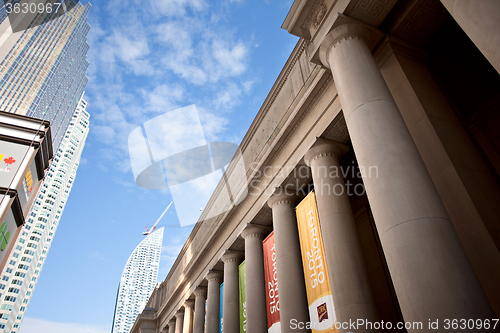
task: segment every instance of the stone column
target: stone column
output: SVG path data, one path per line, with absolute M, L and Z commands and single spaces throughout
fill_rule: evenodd
M 394 285 L 405 321 L 428 323 L 429 320 L 494 318 L 493 312 L 488 302 L 425 166 L 399 111 L 367 45 L 372 45 L 372 30 L 352 21 L 335 28 L 326 36 L 321 49 L 322 57 L 331 68 L 351 139 L 360 167 L 364 172 L 363 179 Z
M 378 322 L 379 318 L 377 309 L 374 300 L 358 234 L 350 202 L 339 162 L 340 157 L 349 149 L 347 146 L 320 139 L 305 155 L 305 161 L 311 168 L 318 210 L 320 226 L 323 239 L 327 265 L 333 296 L 337 321 L 342 322 L 356 321 L 361 318 L 371 322 Z M 367 332 L 371 332 L 372 330 L 363 329 Z
M 184 315 L 184 311 L 179 311 L 181 310 L 177 311 L 175 315 L 176 319 L 175 326 L 175 333 L 183 333 L 183 327 Z
M 500 52 L 497 51 L 500 49 L 500 31 L 499 27 L 500 19 L 500 1 L 496 0 L 441 0 L 442 3 L 467 35 L 496 70 L 500 73 Z
M 268 233 L 265 229 L 249 225 L 243 231 L 241 235 L 245 240 L 245 283 L 246 305 L 247 332 L 258 333 L 267 333 L 267 319 L 265 285 L 263 248 L 262 241 Z
M 192 300 L 186 300 L 184 304 L 185 312 L 184 316 L 184 320 L 183 333 L 193 333 L 193 319 L 194 301 Z
M 302 262 L 295 210 L 298 199 L 294 191 L 288 188 L 278 188 L 273 196 L 268 200 L 268 204 L 272 209 L 274 231 L 276 260 L 279 295 L 280 310 L 281 332 L 285 333 L 300 332 L 310 332 L 310 329 L 291 329 L 290 322 L 292 320 L 305 323 L 309 322 L 309 316 Z
M 195 305 L 194 324 L 193 333 L 204 333 L 205 319 L 205 307 L 207 292 L 207 288 L 199 286 L 194 290 L 195 300 Z
M 223 331 L 226 333 L 239 333 L 240 330 L 239 319 L 239 265 L 243 258 L 242 253 L 234 251 L 226 251 L 224 255 L 220 258 L 224 263 L 224 281 L 223 304 Z
M 211 270 L 206 277 L 207 282 L 208 280 L 207 303 L 206 326 L 206 333 L 219 333 L 219 317 L 220 295 L 220 285 L 222 281 L 222 273 L 218 271 Z
M 168 333 L 175 333 L 175 327 L 176 321 L 173 317 L 168 323 Z

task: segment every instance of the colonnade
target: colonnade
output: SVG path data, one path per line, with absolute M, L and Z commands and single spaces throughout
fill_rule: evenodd
M 322 61 L 332 72 L 353 146 L 360 168 L 377 167 L 377 177 L 363 174 L 363 180 L 401 310 L 405 321 L 426 323 L 430 320 L 460 318 L 490 319 L 495 317 L 412 138 L 369 49 L 372 31 L 363 25 L 353 21 L 338 26 L 329 33 L 322 44 Z M 373 322 L 380 320 L 371 287 L 347 191 L 333 191 L 346 186 L 341 172 L 333 174 L 327 170 L 340 169 L 339 160 L 348 148 L 344 145 L 319 139 L 303 157 L 312 171 L 320 222 L 337 321 L 346 322 L 364 319 Z M 246 297 L 247 333 L 267 333 L 267 327 L 263 248 L 262 241 L 269 231 L 263 227 L 249 224 L 240 235 L 245 241 L 245 253 L 228 251 L 220 258 L 224 264 L 224 271 L 211 271 L 205 276 L 209 287 L 197 287 L 194 292 L 195 301 L 184 303 L 184 311 L 176 313 L 168 323 L 168 333 L 219 332 L 220 285 L 224 280 L 223 311 L 224 333 L 239 333 L 238 266 L 244 258 L 246 265 L 245 289 Z M 281 332 L 311 332 L 306 328 L 290 328 L 290 321 L 309 322 L 309 314 L 295 210 L 299 197 L 291 190 L 279 189 L 267 202 L 272 211 L 280 308 Z

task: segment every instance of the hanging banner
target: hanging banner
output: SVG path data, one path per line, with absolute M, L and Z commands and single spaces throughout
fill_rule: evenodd
M 246 310 L 245 277 L 245 261 L 243 261 L 239 266 L 239 298 L 240 320 L 240 333 L 245 333 L 247 332 L 246 327 L 246 316 L 247 318 Z
M 277 278 L 276 261 L 274 238 L 274 230 L 263 242 L 264 268 L 265 275 L 266 295 L 267 320 L 268 332 L 271 333 L 280 333 L 281 331 L 279 307 L 279 299 Z
M 326 261 L 315 196 L 314 192 L 310 192 L 296 208 L 297 220 L 306 287 L 311 325 L 311 329 L 313 333 L 319 332 L 323 333 L 330 332 L 339 332 L 335 327 L 336 318 L 331 288 Z
M 219 333 L 223 333 L 223 300 L 224 286 L 223 288 L 224 283 L 221 283 L 220 288 L 220 299 L 219 318 Z

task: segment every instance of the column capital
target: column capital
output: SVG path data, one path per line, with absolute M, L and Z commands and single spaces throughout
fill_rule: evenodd
M 179 319 L 183 318 L 184 316 L 184 312 L 183 310 L 179 310 L 175 313 L 175 317 Z
M 244 256 L 244 254 L 243 253 L 238 251 L 226 250 L 224 254 L 222 255 L 221 259 L 224 263 L 225 264 L 229 262 L 237 262 L 238 264 L 243 260 Z
M 206 298 L 207 292 L 207 288 L 202 286 L 197 286 L 193 292 L 193 293 L 196 297 L 200 297 L 205 296 Z
M 259 237 L 262 241 L 266 235 L 269 234 L 270 231 L 265 228 L 251 224 L 249 223 L 243 231 L 242 230 L 241 237 L 245 239 L 246 239 L 250 237 Z
M 175 326 L 176 320 L 173 318 L 169 320 L 168 323 L 169 327 L 173 326 L 174 324 Z
M 351 39 L 356 39 L 363 40 L 370 50 L 372 50 L 384 35 L 381 31 L 356 20 L 339 13 L 329 33 L 324 38 L 319 49 L 319 59 L 324 66 L 329 69 L 330 65 L 328 61 L 330 50 L 343 41 Z
M 193 300 L 186 300 L 184 303 L 184 307 L 187 308 L 194 308 L 195 301 Z
M 291 206 L 295 206 L 299 201 L 299 196 L 298 198 L 297 192 L 294 188 L 286 187 L 287 188 L 281 187 L 277 187 L 275 190 L 274 194 L 268 199 L 267 203 L 270 208 L 272 208 L 275 206 L 282 204 L 287 204 Z
M 206 276 L 205 279 L 208 281 L 215 281 L 219 283 L 223 282 L 222 281 L 223 273 L 220 271 L 210 270 Z
M 307 151 L 304 157 L 305 163 L 309 166 L 311 166 L 311 162 L 317 158 L 325 156 L 335 156 L 339 160 L 349 149 L 349 147 L 343 144 L 319 138 L 318 138 L 317 142 Z

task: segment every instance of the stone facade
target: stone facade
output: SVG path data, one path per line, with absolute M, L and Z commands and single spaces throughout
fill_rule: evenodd
M 219 285 L 224 281 L 224 320 L 226 332 L 237 333 L 239 327 L 234 305 L 237 291 L 236 264 L 245 257 L 248 332 L 266 332 L 262 240 L 274 229 L 282 332 L 310 332 L 306 329 L 291 329 L 288 320 L 309 321 L 294 207 L 314 187 L 337 321 L 364 319 L 374 322 L 423 322 L 422 329 L 408 328 L 408 332 L 430 331 L 427 322 L 448 319 L 490 319 L 500 317 L 500 138 L 497 133 L 500 126 L 500 31 L 496 28 L 500 19 L 500 2 L 493 0 L 476 1 L 468 0 L 295 0 L 282 27 L 300 39 L 240 146 L 247 169 L 248 195 L 232 210 L 197 224 L 164 282 L 153 293 L 148 304 L 148 314 L 138 318 L 131 332 L 202 332 L 217 333 L 219 309 Z M 191 324 L 175 325 L 179 311 L 186 312 Z M 206 323 L 197 315 L 207 301 Z

